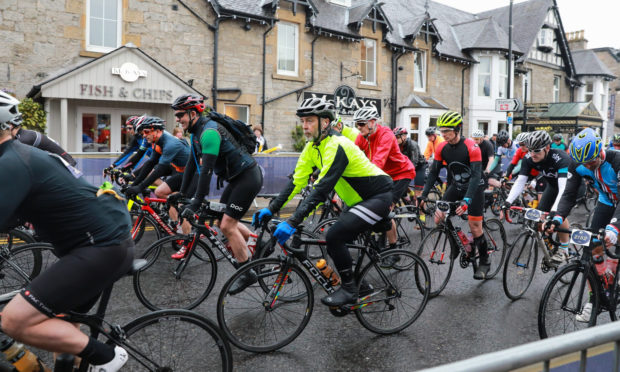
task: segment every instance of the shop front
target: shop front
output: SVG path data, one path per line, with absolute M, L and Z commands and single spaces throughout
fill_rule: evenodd
M 520 126 L 522 131 L 527 131 L 544 130 L 555 133 L 567 134 L 569 136 L 574 135 L 587 126 L 596 130 L 601 136 L 604 121 L 601 115 L 593 103 L 589 102 L 546 103 L 530 104 L 526 104 L 523 111 L 515 113 L 514 126 Z

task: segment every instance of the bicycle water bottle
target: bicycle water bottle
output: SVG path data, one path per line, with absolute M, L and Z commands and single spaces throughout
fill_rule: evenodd
M 254 233 L 250 233 L 250 235 L 247 242 L 248 253 L 249 257 L 253 257 L 254 254 L 256 249 L 257 243 L 257 239 L 258 237 L 259 236 Z
M 333 270 L 327 263 L 325 259 L 320 259 L 316 264 L 316 266 L 325 278 L 326 278 L 331 281 L 331 284 L 335 286 L 336 285 L 340 284 L 340 279 L 337 273 L 333 271 Z
M 4 355 L 7 361 L 13 365 L 18 372 L 51 372 L 40 359 L 22 344 L 17 342 L 11 338 L 4 334 L 1 334 L 0 349 Z
M 469 240 L 467 236 L 461 229 L 457 227 L 456 230 L 457 234 L 459 237 L 467 253 L 470 253 L 471 251 L 471 245 Z

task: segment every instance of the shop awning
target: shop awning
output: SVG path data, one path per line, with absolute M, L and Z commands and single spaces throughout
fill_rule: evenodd
M 527 125 L 523 130 L 551 130 L 555 132 L 573 133 L 584 127 L 597 127 L 602 128 L 604 120 L 600 113 L 593 103 L 591 101 L 585 102 L 549 103 L 526 104 L 525 111 L 515 112 L 514 125 Z M 526 119 L 524 122 L 524 114 L 526 113 Z

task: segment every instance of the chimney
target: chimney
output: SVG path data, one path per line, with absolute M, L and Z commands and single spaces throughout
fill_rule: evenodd
M 587 49 L 587 44 L 588 40 L 584 37 L 585 31 L 580 29 L 579 31 L 567 32 L 566 37 L 569 45 L 569 49 L 574 51 L 577 50 L 583 50 Z

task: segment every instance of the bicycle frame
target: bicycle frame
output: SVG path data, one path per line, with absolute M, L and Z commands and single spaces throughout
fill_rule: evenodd
M 175 232 L 173 232 L 169 225 L 164 222 L 158 214 L 154 211 L 150 205 L 152 203 L 165 203 L 168 201 L 166 199 L 145 197 L 144 202 L 138 201 L 137 202 L 140 206 L 140 210 L 145 212 L 149 214 L 168 235 L 175 235 Z M 144 215 L 140 213 L 140 215 L 132 227 L 131 233 L 132 239 L 135 239 L 139 227 L 143 221 Z

